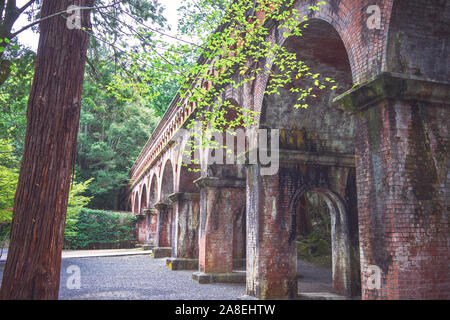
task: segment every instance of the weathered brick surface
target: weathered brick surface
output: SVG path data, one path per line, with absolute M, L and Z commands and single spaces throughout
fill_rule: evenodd
M 448 119 L 450 115 L 449 106 L 406 101 L 385 100 L 370 108 L 358 122 L 356 143 L 357 157 L 357 169 L 361 255 L 361 263 L 363 271 L 372 264 L 382 269 L 382 284 L 380 290 L 369 290 L 366 285 L 368 274 L 362 273 L 363 297 L 369 299 L 450 299 L 449 186 L 449 122 L 441 119 Z
M 172 206 L 161 202 L 155 205 L 158 211 L 157 220 L 156 243 L 154 244 L 158 247 L 171 247 L 172 237 L 171 229 L 172 221 Z
M 174 240 L 172 243 L 172 257 L 177 258 L 194 259 L 198 259 L 198 243 L 199 211 L 199 206 L 200 194 L 196 193 L 177 193 L 170 196 L 169 197 L 173 204 L 174 220 L 174 227 L 173 232 Z
M 205 273 L 227 273 L 232 272 L 233 266 L 233 242 L 234 238 L 233 225 L 233 221 L 245 205 L 245 194 L 242 181 L 240 184 L 243 187 L 229 186 L 220 186 L 216 185 L 207 179 L 201 179 L 201 186 L 199 244 L 199 271 Z

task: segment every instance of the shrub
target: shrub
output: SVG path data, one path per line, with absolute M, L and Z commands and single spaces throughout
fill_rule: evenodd
M 136 219 L 132 214 L 89 209 L 83 208 L 72 222 L 66 227 L 64 248 L 69 249 L 99 249 L 128 248 L 132 247 L 135 243 L 135 227 Z

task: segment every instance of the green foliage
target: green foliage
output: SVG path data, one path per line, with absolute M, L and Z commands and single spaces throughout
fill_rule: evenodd
M 136 219 L 132 214 L 112 212 L 98 210 L 82 209 L 77 217 L 76 222 L 68 228 L 66 228 L 65 239 L 65 248 L 70 249 L 97 249 L 114 248 L 131 247 L 135 241 L 134 232 Z
M 0 136 L 4 139 L 10 140 L 14 149 L 13 154 L 18 159 L 22 157 L 26 128 L 26 112 L 27 104 L 34 72 L 35 60 L 35 53 L 27 49 L 23 49 L 14 53 L 10 58 L 12 62 L 11 69 L 11 74 L 4 84 L 0 88 Z
M 0 139 L 0 222 L 11 222 L 12 218 L 12 210 L 14 203 L 15 192 L 16 190 L 18 178 L 18 163 L 13 154 L 14 149 L 13 148 L 10 141 Z
M 68 206 L 67 210 L 65 232 L 65 237 L 69 237 L 75 235 L 73 230 L 76 223 L 79 215 L 82 209 L 90 203 L 92 197 L 87 197 L 83 195 L 86 191 L 89 185 L 93 179 L 88 180 L 80 183 L 73 183 L 69 192 Z
M 126 192 L 125 188 L 128 182 L 128 173 L 141 149 L 160 120 L 158 108 L 154 104 L 169 103 L 163 99 L 168 100 L 167 96 L 160 97 L 161 101 L 150 100 L 145 97 L 140 96 L 134 87 L 132 79 L 125 77 L 121 80 L 123 85 L 119 86 L 115 81 L 129 71 L 125 69 L 117 69 L 113 61 L 107 58 L 111 52 L 93 39 L 89 54 L 89 61 L 86 71 L 84 86 L 78 143 L 77 166 L 77 178 L 83 181 L 91 178 L 95 179 L 86 190 L 86 195 L 93 198 L 90 204 L 91 208 L 118 209 L 121 197 Z

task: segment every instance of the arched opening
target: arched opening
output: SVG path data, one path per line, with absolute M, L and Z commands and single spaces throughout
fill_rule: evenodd
M 162 176 L 161 187 L 161 202 L 168 204 L 170 203 L 168 197 L 169 195 L 174 193 L 174 168 L 172 164 L 171 160 L 167 160 L 165 164 Z
M 293 205 L 295 216 L 293 220 L 296 226 L 297 253 L 299 277 L 299 293 L 332 292 L 347 296 L 360 296 L 359 280 L 359 264 L 354 263 L 355 258 L 352 251 L 352 240 L 356 235 L 352 233 L 356 230 L 350 226 L 350 213 L 342 199 L 330 190 L 313 188 L 304 191 L 297 192 L 293 200 Z
M 148 196 L 147 192 L 147 188 L 145 184 L 144 183 L 141 193 L 140 212 L 143 217 L 140 222 L 139 227 L 139 238 L 142 239 L 143 237 L 143 242 L 148 245 L 149 239 L 149 218 L 147 214 L 146 209 L 148 209 L 147 196 Z
M 144 185 L 142 189 L 141 195 L 140 208 L 141 214 L 142 212 L 142 211 L 148 207 L 147 204 L 147 188 L 145 184 Z
M 155 244 L 157 227 L 157 218 L 155 209 L 154 205 L 157 203 L 158 199 L 158 187 L 157 178 L 156 174 L 153 174 L 150 181 L 149 194 L 149 202 L 148 206 L 150 209 L 150 214 L 148 218 L 149 220 L 148 233 L 149 231 L 148 242 L 149 244 L 153 245 Z
M 160 203 L 158 204 L 159 214 L 159 218 L 158 227 L 161 230 L 156 232 L 161 234 L 158 236 L 165 240 L 160 242 L 159 246 L 169 247 L 173 245 L 174 241 L 174 234 L 175 222 L 173 216 L 173 207 L 171 202 L 168 196 L 174 193 L 175 183 L 174 177 L 175 175 L 174 168 L 171 160 L 167 160 L 164 167 L 161 179 L 161 186 Z
M 284 44 L 288 51 L 296 54 L 298 59 L 302 61 L 310 68 L 310 73 L 319 74 L 321 79 L 330 78 L 334 80 L 337 87 L 334 91 L 329 89 L 317 90 L 313 80 L 305 78 L 296 79 L 293 75 L 292 82 L 280 90 L 280 94 L 264 95 L 260 125 L 263 128 L 280 130 L 280 147 L 284 149 L 313 152 L 325 152 L 354 154 L 353 132 L 354 128 L 352 116 L 344 112 L 331 100 L 336 96 L 349 90 L 352 86 L 352 73 L 346 49 L 339 35 L 331 25 L 322 20 L 313 19 L 308 22 L 308 26 L 301 37 L 293 36 L 288 38 Z M 300 94 L 291 92 L 292 87 L 304 89 L 313 88 L 312 93 L 317 95 L 317 99 L 311 96 L 306 99 L 309 108 L 296 109 L 292 106 L 297 105 L 297 100 Z M 277 74 L 277 70 L 272 71 Z
M 133 214 L 134 213 L 136 216 L 139 212 L 139 207 L 140 201 L 138 192 L 136 192 L 134 198 Z
M 153 174 L 151 180 L 150 179 L 149 198 L 149 206 L 150 208 L 154 208 L 154 206 L 156 203 L 158 199 L 158 183 L 156 174 Z
M 354 163 L 354 119 L 350 114 L 342 110 L 333 102 L 333 98 L 351 88 L 353 84 L 351 67 L 345 46 L 340 36 L 330 23 L 318 19 L 310 19 L 302 37 L 294 36 L 287 38 L 283 45 L 309 67 L 312 74 L 320 74 L 320 79 L 330 78 L 334 80 L 335 90 L 327 89 L 319 90 L 312 79 L 292 77 L 291 82 L 276 94 L 264 96 L 261 110 L 260 129 L 278 129 L 280 134 L 280 167 L 275 180 L 272 176 L 263 181 L 268 185 L 273 184 L 273 189 L 265 186 L 262 196 L 265 201 L 263 209 L 272 213 L 265 216 L 264 226 L 258 227 L 272 230 L 279 242 L 275 256 L 264 258 L 265 265 L 276 266 L 283 265 L 284 270 L 276 274 L 269 268 L 263 269 L 263 280 L 269 279 L 267 287 L 263 287 L 265 297 L 292 296 L 306 292 L 333 292 L 347 296 L 360 295 L 359 283 L 356 286 L 359 263 L 355 178 Z M 313 96 L 306 98 L 307 108 L 294 109 L 301 93 L 295 93 L 295 88 L 305 89 L 312 88 Z M 296 258 L 302 258 L 303 250 L 317 256 L 313 264 Z M 260 283 L 248 281 L 248 287 L 255 292 Z M 279 75 L 279 71 L 273 68 L 272 75 Z M 329 270 L 327 277 L 322 270 Z M 300 275 L 297 283 L 297 271 Z M 310 274 L 312 279 L 305 279 Z
M 244 205 L 243 207 L 236 211 L 234 215 L 233 224 L 233 271 L 245 271 L 246 263 L 246 235 L 247 237 L 246 228 L 246 209 Z

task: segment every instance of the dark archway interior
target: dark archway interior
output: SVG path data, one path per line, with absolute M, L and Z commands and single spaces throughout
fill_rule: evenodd
M 245 206 L 235 212 L 233 222 L 233 268 L 237 270 L 245 270 L 246 263 L 246 234 L 247 236 L 246 229 L 246 210 Z
M 174 193 L 174 171 L 172 163 L 169 159 L 165 165 L 162 177 L 161 192 L 161 202 L 163 202 L 170 205 L 170 201 L 168 197 L 169 195 Z
M 147 190 L 146 185 L 144 185 L 142 191 L 141 195 L 141 199 L 140 206 L 141 212 L 148 207 L 147 204 Z
M 149 204 L 152 209 L 158 200 L 158 190 L 156 174 L 154 174 L 151 180 L 149 200 Z
M 354 219 L 353 214 L 339 197 L 329 190 L 313 189 L 297 196 L 295 203 L 295 221 L 297 233 L 297 257 L 299 261 L 299 272 L 301 276 L 299 283 L 299 293 L 319 291 L 328 291 L 349 296 L 361 296 L 359 275 L 359 256 L 355 256 L 353 239 L 358 236 L 354 231 L 349 220 Z

